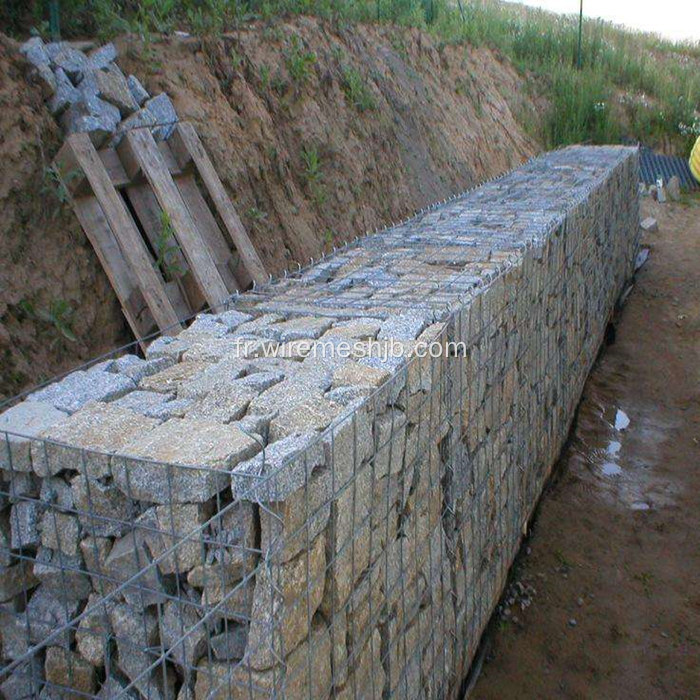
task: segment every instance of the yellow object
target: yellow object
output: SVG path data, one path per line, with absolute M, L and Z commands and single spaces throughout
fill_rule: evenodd
M 691 152 L 689 161 L 690 169 L 695 179 L 700 183 L 700 138 L 699 136 Z

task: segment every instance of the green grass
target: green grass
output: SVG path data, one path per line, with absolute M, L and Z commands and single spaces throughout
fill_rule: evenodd
M 625 140 L 667 145 L 685 155 L 700 131 L 700 44 L 676 44 L 653 35 L 629 31 L 601 21 L 584 21 L 582 65 L 577 67 L 578 20 L 575 16 L 563 17 L 535 9 L 488 0 L 328 0 L 124 0 L 60 0 L 61 26 L 64 37 L 98 35 L 103 39 L 125 31 L 141 36 L 147 49 L 154 34 L 187 28 L 198 35 L 209 36 L 241 27 L 252 20 L 270 21 L 283 16 L 307 14 L 331 19 L 334 23 L 375 22 L 422 28 L 431 33 L 440 44 L 487 46 L 507 57 L 524 77 L 534 94 L 549 106 L 535 128 L 542 143 L 551 147 L 579 141 L 597 143 Z M 8 0 L 0 10 L 0 21 L 6 32 L 25 38 L 33 27 L 41 32 L 46 26 L 47 4 L 38 0 Z M 285 53 L 285 65 L 297 89 L 305 85 L 316 65 L 317 57 L 294 36 Z M 343 76 L 343 88 L 349 101 L 359 110 L 372 109 L 373 99 L 356 69 L 349 65 Z M 395 48 L 404 45 L 399 35 L 392 42 Z

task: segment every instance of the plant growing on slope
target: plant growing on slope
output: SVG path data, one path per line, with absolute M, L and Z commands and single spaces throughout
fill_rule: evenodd
M 325 200 L 326 195 L 323 181 L 323 174 L 321 168 L 321 159 L 315 146 L 304 146 L 301 153 L 304 170 L 304 178 L 306 183 L 313 198 L 317 205 L 321 205 Z
M 300 86 L 306 83 L 310 76 L 316 61 L 316 54 L 312 51 L 307 51 L 298 37 L 293 35 L 288 48 L 285 53 L 285 63 L 290 76 L 295 83 Z
M 341 68 L 342 74 L 342 79 L 341 84 L 347 100 L 360 112 L 368 111 L 376 109 L 376 104 L 372 94 L 365 81 L 359 71 L 353 67 L 344 66 Z
M 156 241 L 156 259 L 153 266 L 161 272 L 166 281 L 170 281 L 182 275 L 184 271 L 182 269 L 177 258 L 178 245 L 175 242 L 173 226 L 168 213 L 162 210 L 160 218 L 161 230 Z

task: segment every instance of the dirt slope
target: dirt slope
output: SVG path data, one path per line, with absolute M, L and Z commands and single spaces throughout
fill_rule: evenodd
M 415 30 L 363 27 L 341 30 L 316 20 L 301 19 L 294 22 L 262 25 L 213 41 L 170 39 L 146 45 L 125 38 L 117 42 L 122 68 L 138 75 L 152 93 L 165 89 L 173 99 L 180 117 L 195 123 L 270 273 L 278 273 L 358 234 L 409 215 L 413 210 L 517 165 L 537 149 L 512 116 L 531 109 L 517 74 L 488 51 L 439 47 L 428 36 Z M 60 201 L 47 170 L 61 138 L 36 86 L 28 85 L 25 67 L 11 40 L 0 41 L 0 182 L 0 244 L 5 255 L 0 272 L 0 395 L 6 396 L 130 338 L 104 273 L 68 206 Z
M 696 271 L 700 252 L 700 199 L 688 205 L 660 205 L 646 200 L 644 208 L 659 219 L 660 232 L 646 237 L 653 250 L 622 313 L 614 345 L 607 348 L 588 381 L 571 442 L 560 464 L 559 477 L 543 498 L 527 554 L 519 560 L 513 575 L 533 602 L 523 610 L 518 601 L 509 607 L 511 616 L 496 626 L 488 659 L 471 698 L 480 700 L 510 698 L 700 698 L 700 497 L 700 384 L 699 380 L 700 284 Z

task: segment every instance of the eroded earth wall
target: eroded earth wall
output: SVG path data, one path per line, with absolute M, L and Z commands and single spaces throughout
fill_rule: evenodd
M 145 354 L 109 358 L 34 392 L 1 414 L 3 487 L 1 567 L 3 674 L 0 687 L 6 697 L 52 697 L 69 687 L 88 697 L 202 698 L 438 698 L 455 696 L 501 590 L 525 527 L 564 440 L 615 301 L 633 270 L 638 234 L 638 158 L 634 148 L 574 147 L 544 155 L 506 176 L 348 248 L 304 271 L 232 300 L 225 312 L 200 316 L 185 332 L 153 341 Z

